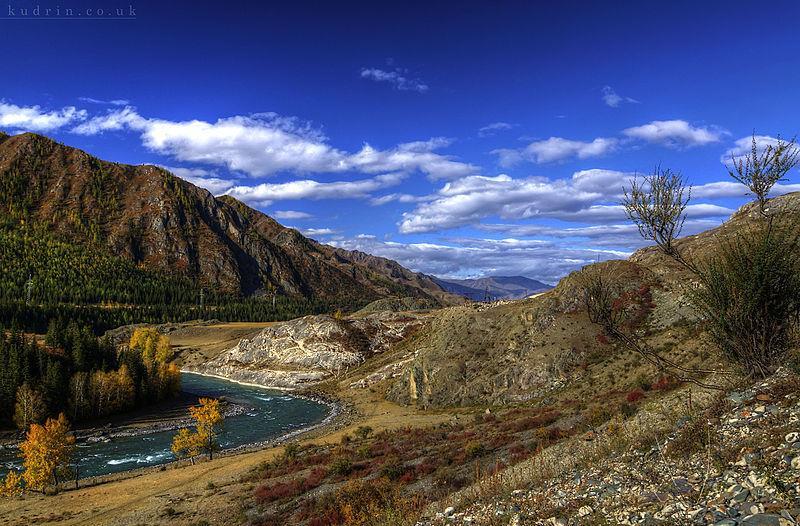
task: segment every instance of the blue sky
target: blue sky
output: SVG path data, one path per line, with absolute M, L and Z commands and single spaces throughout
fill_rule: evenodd
M 216 194 L 228 193 L 323 242 L 388 256 L 416 270 L 452 277 L 520 274 L 550 282 L 591 261 L 624 256 L 643 244 L 618 207 L 622 187 L 636 173 L 649 172 L 657 162 L 682 172 L 695 187 L 687 234 L 721 223 L 745 199 L 743 190 L 730 182 L 722 159 L 741 150 L 755 131 L 761 144 L 800 132 L 800 44 L 796 29 L 800 3 L 706 2 L 352 2 L 236 2 L 44 1 L 12 1 L 0 13 L 0 25 L 6 50 L 0 88 L 0 128 L 10 133 L 35 130 L 114 162 L 160 164 Z M 71 18 L 44 19 L 44 9 L 72 9 Z M 796 169 L 778 192 L 799 190 Z M 117 7 L 127 14 L 135 17 L 115 20 Z

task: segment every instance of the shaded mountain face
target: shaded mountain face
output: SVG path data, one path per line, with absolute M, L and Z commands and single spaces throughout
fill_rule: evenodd
M 228 196 L 216 197 L 158 167 L 145 165 L 134 166 L 102 161 L 78 149 L 67 147 L 40 135 L 27 133 L 13 136 L 0 133 L 0 215 L 43 225 L 63 239 L 129 259 L 147 269 L 186 276 L 220 292 L 250 296 L 274 293 L 346 305 L 364 303 L 389 296 L 447 299 L 449 295 L 429 277 L 409 271 L 393 261 L 330 247 L 304 237 L 295 230 L 284 227 L 268 216 Z
M 475 301 L 485 301 L 488 295 L 488 300 L 509 299 L 522 299 L 534 294 L 549 290 L 552 286 L 533 279 L 521 276 L 495 276 L 481 278 L 457 280 L 451 279 L 447 280 L 436 278 L 436 282 L 443 288 L 449 292 L 463 296 Z

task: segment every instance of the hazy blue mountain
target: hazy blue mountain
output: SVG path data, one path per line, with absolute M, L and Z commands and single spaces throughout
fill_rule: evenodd
M 490 300 L 507 299 L 521 299 L 537 293 L 551 289 L 552 285 L 522 276 L 489 276 L 480 278 L 466 279 L 447 279 L 435 278 L 437 283 L 448 292 L 464 296 L 474 301 L 486 301 L 487 295 Z

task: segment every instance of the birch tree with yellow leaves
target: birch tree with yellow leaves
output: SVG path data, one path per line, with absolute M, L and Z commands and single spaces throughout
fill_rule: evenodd
M 209 459 L 213 459 L 213 452 L 218 449 L 217 436 L 219 428 L 224 418 L 220 409 L 220 403 L 219 399 L 200 398 L 198 406 L 189 407 L 189 412 L 195 423 L 195 431 L 188 428 L 181 429 L 173 439 L 172 450 L 177 457 L 189 457 L 194 463 L 194 458 L 203 453 L 208 454 Z
M 59 482 L 69 471 L 69 465 L 75 449 L 75 438 L 70 432 L 69 423 L 62 412 L 57 419 L 48 418 L 44 425 L 32 424 L 26 436 L 26 440 L 19 446 L 23 460 L 24 472 L 22 476 L 26 489 L 43 492 L 51 486 L 57 490 Z

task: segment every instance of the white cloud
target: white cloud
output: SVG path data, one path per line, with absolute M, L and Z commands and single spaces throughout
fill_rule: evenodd
M 696 127 L 683 120 L 670 120 L 666 121 L 655 121 L 639 126 L 623 129 L 623 134 L 628 137 L 662 145 L 673 148 L 698 146 L 718 142 L 725 132 L 719 129 L 707 127 Z
M 313 218 L 313 215 L 305 212 L 289 210 L 278 210 L 269 214 L 273 217 L 277 219 L 292 219 L 294 220 L 309 219 Z
M 775 147 L 780 142 L 787 143 L 790 141 L 782 140 L 776 137 L 759 135 L 744 137 L 736 140 L 733 147 L 727 150 L 720 160 L 727 168 L 731 168 L 733 161 L 737 163 L 743 160 L 744 156 L 751 153 L 754 139 L 756 148 L 757 154 L 763 154 L 764 150 L 769 146 Z M 795 150 L 800 149 L 796 144 Z
M 515 127 L 515 125 L 505 122 L 494 122 L 482 127 L 478 131 L 478 135 L 481 137 L 486 137 L 494 135 L 498 132 L 511 129 Z
M 104 115 L 94 117 L 72 129 L 72 133 L 83 135 L 94 135 L 103 133 L 107 131 L 119 131 L 125 129 L 130 129 L 140 131 L 144 130 L 148 123 L 148 121 L 139 115 L 134 108 L 127 106 L 122 109 L 109 111 Z
M 619 107 L 621 103 L 630 103 L 637 104 L 640 102 L 632 98 L 619 95 L 612 87 L 607 85 L 602 88 L 602 99 L 605 104 L 610 107 L 615 108 Z
M 352 181 L 320 182 L 312 180 L 299 180 L 283 183 L 264 183 L 253 186 L 235 186 L 226 193 L 242 201 L 264 205 L 275 201 L 305 199 L 315 200 L 326 199 L 347 199 L 366 198 L 374 191 L 399 184 L 406 176 L 401 173 L 391 173 L 377 176 L 372 178 Z
M 537 240 L 522 240 L 514 238 L 496 239 L 462 238 L 447 244 L 439 243 L 403 243 L 378 240 L 374 238 L 362 238 L 334 240 L 331 244 L 350 250 L 358 250 L 392 259 L 413 270 L 443 277 L 473 277 L 485 275 L 523 275 L 549 283 L 554 283 L 566 273 L 598 260 L 626 257 L 629 252 L 596 249 L 572 248 L 563 244 Z
M 334 229 L 326 228 L 315 228 L 299 229 L 295 227 L 289 227 L 294 228 L 299 231 L 305 236 L 314 238 L 319 237 L 327 236 L 336 234 L 340 231 Z
M 269 113 L 224 118 L 212 123 L 198 120 L 186 121 L 173 121 L 144 118 L 132 107 L 125 107 L 91 119 L 73 129 L 75 133 L 89 135 L 124 129 L 140 132 L 144 146 L 153 151 L 183 161 L 221 166 L 256 177 L 261 177 L 280 172 L 309 173 L 335 173 L 349 171 L 357 171 L 370 174 L 401 171 L 409 172 L 420 171 L 432 179 L 450 179 L 477 173 L 478 167 L 435 152 L 451 144 L 448 139 L 440 138 L 400 144 L 390 149 L 380 150 L 366 144 L 357 152 L 349 153 L 330 146 L 325 136 L 307 123 Z
M 535 141 L 521 149 L 499 149 L 492 152 L 499 155 L 499 162 L 501 166 L 512 166 L 522 161 L 528 161 L 538 163 L 547 163 L 574 158 L 583 159 L 605 155 L 615 150 L 619 141 L 614 138 L 597 138 L 589 142 L 578 141 L 557 137 L 551 137 L 545 140 Z
M 38 106 L 20 106 L 0 101 L 0 128 L 4 128 L 17 131 L 27 131 L 40 132 L 53 131 L 75 122 L 87 119 L 87 111 L 68 106 L 58 110 L 47 111 Z
M 507 175 L 499 175 L 495 177 L 473 176 L 446 183 L 438 193 L 421 203 L 413 210 L 404 214 L 399 226 L 401 233 L 417 233 L 438 231 L 477 224 L 484 218 L 496 216 L 505 219 L 523 219 L 544 218 L 593 223 L 604 223 L 625 220 L 625 212 L 619 203 L 623 189 L 636 174 L 609 170 L 593 169 L 576 172 L 570 179 L 550 179 L 542 177 L 534 177 L 515 179 Z M 729 216 L 734 210 L 711 204 L 697 203 L 689 206 L 686 213 L 692 218 Z
M 199 168 L 174 167 L 166 166 L 161 166 L 178 177 L 187 181 L 199 187 L 206 189 L 215 195 L 220 195 L 234 186 L 234 182 L 230 180 L 221 178 L 215 172 Z
M 79 97 L 80 101 L 94 104 L 103 105 L 120 106 L 124 106 L 128 105 L 131 101 L 125 99 L 103 100 L 93 98 L 89 97 Z
M 408 203 L 412 203 L 423 202 L 431 199 L 431 197 L 427 195 L 415 195 L 404 193 L 394 193 L 381 196 L 373 197 L 369 202 L 374 206 L 380 206 L 391 202 Z
M 408 71 L 404 69 L 399 68 L 389 71 L 377 68 L 361 68 L 360 77 L 377 82 L 381 82 L 390 84 L 397 89 L 403 91 L 415 91 L 421 93 L 428 91 L 429 86 L 420 79 L 408 77 Z
M 596 248 L 614 248 L 632 251 L 652 243 L 643 239 L 639 233 L 638 228 L 631 222 L 621 223 L 575 227 L 557 227 L 541 225 L 521 224 L 492 224 L 478 225 L 479 229 L 488 232 L 493 232 L 516 237 L 539 237 L 571 240 L 581 246 Z M 721 225 L 721 219 L 689 219 L 685 222 L 681 235 L 692 235 Z

